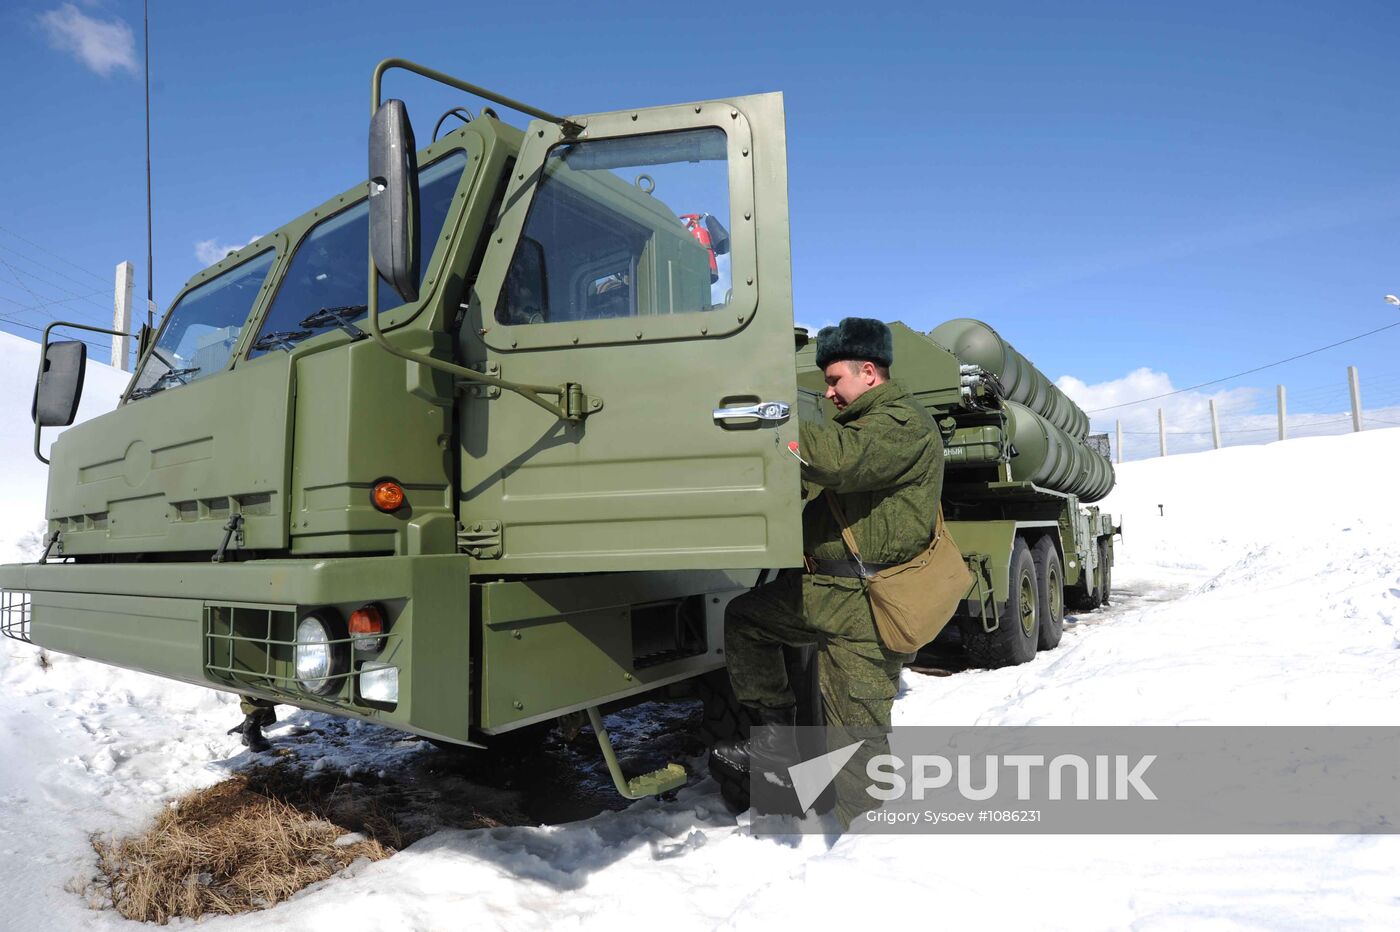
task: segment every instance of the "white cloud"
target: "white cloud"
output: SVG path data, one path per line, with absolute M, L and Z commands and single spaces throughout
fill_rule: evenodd
M 134 35 L 130 26 L 123 19 L 100 20 L 87 15 L 70 3 L 65 3 L 59 7 L 40 14 L 37 21 L 53 47 L 73 55 L 94 72 L 105 77 L 120 69 L 134 74 L 139 72 Z
M 259 237 L 255 236 L 242 243 L 221 243 L 214 238 L 198 241 L 194 244 L 194 251 L 198 260 L 206 266 L 211 265 L 223 259 L 229 254 L 242 248 Z
M 1191 391 L 1121 408 L 1114 406 L 1175 391 L 1169 375 L 1142 367 L 1121 378 L 1090 385 L 1070 375 L 1059 378 L 1055 384 L 1090 415 L 1092 432 L 1109 434 L 1112 443 L 1118 422 L 1122 422 L 1124 461 L 1159 456 L 1158 409 L 1162 410 L 1166 426 L 1168 455 L 1209 450 L 1213 445 L 1209 402 L 1215 400 L 1223 447 L 1267 443 L 1278 439 L 1277 411 L 1274 390 L 1254 387 L 1232 388 L 1214 392 Z M 1286 413 L 1287 438 L 1345 433 L 1352 429 L 1350 411 L 1343 407 L 1332 412 Z M 1363 422 L 1367 429 L 1400 424 L 1400 407 L 1363 408 Z M 1344 397 L 1344 384 L 1339 380 L 1334 397 Z M 1337 405 L 1329 398 L 1325 404 Z

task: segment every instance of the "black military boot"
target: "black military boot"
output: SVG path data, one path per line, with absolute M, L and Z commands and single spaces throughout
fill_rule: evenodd
M 229 730 L 227 734 L 239 734 L 241 743 L 254 753 L 261 753 L 271 749 L 271 744 L 261 731 L 264 726 L 275 723 L 276 717 L 275 712 L 269 708 L 259 708 L 246 714 L 244 719 L 240 724 Z
M 711 749 L 711 763 L 717 762 L 732 772 L 746 775 L 756 770 L 773 779 L 783 786 L 791 786 L 788 768 L 801 761 L 795 731 L 771 728 L 758 731 L 751 739 L 732 739 L 718 743 Z M 783 708 L 752 707 L 757 719 L 753 726 L 785 726 L 789 729 L 796 727 L 796 706 Z

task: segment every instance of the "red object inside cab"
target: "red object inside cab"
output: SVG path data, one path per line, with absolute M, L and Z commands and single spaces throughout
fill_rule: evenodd
M 711 280 L 712 284 L 719 279 L 716 255 L 710 232 L 706 223 L 710 218 L 710 214 L 692 213 L 679 215 L 678 219 L 682 222 L 687 230 L 708 252 Z

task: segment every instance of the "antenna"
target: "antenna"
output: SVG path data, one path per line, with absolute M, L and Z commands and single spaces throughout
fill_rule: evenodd
M 145 107 L 147 226 L 148 264 L 147 287 L 147 325 L 154 327 L 153 268 L 151 175 L 150 112 L 149 22 L 148 0 L 143 0 L 143 40 L 145 60 Z

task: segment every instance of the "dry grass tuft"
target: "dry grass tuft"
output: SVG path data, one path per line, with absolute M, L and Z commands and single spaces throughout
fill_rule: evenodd
M 207 914 L 232 914 L 268 908 L 313 883 L 326 879 L 359 859 L 382 860 L 407 841 L 392 817 L 376 810 L 372 802 L 360 807 L 330 804 L 333 793 L 321 793 L 285 768 L 271 767 L 249 772 L 190 795 L 159 816 L 150 831 L 120 841 L 92 840 L 99 859 L 95 886 L 125 918 L 164 924 L 174 917 L 194 918 Z M 344 839 L 353 831 L 366 837 Z

